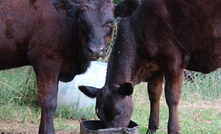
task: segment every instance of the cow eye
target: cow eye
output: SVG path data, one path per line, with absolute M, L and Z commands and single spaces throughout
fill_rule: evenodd
M 78 24 L 82 26 L 86 24 L 85 23 L 82 19 L 79 18 L 77 22 L 78 22 Z
M 122 111 L 124 110 L 120 109 L 118 110 L 117 111 L 117 115 L 120 115 L 124 112 Z

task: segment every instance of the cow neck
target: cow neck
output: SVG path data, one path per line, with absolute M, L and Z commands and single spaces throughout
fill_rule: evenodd
M 132 79 L 133 73 L 133 61 L 134 63 L 133 54 L 129 51 L 124 49 L 118 48 L 116 44 L 115 43 L 115 47 L 114 47 L 110 58 L 108 64 L 106 80 L 106 84 L 104 85 L 113 86 L 119 85 L 125 82 L 133 82 L 133 77 Z M 119 45 L 120 47 L 120 44 Z

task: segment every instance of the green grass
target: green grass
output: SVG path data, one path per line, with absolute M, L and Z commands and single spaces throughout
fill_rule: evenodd
M 38 130 L 41 110 L 36 103 L 36 94 L 37 92 L 35 82 L 35 78 L 33 74 L 28 71 L 30 71 L 29 66 L 17 69 L 9 70 L 0 72 L 0 133 L 2 130 L 10 132 L 36 133 Z M 182 91 L 182 98 L 180 102 L 179 109 L 180 125 L 181 133 L 186 134 L 216 134 L 221 133 L 221 102 L 220 98 L 221 96 L 219 72 L 218 70 L 210 75 L 206 75 L 198 74 L 195 78 L 195 82 L 185 81 Z M 138 123 L 140 128 L 141 134 L 145 134 L 148 128 L 149 108 L 149 101 L 146 87 L 147 87 L 146 83 L 141 83 L 135 87 L 135 90 L 133 96 L 134 108 L 132 120 Z M 54 121 L 55 127 L 57 133 L 79 133 L 79 123 L 81 119 L 78 116 L 81 112 L 69 106 L 65 106 L 55 113 Z M 162 94 L 160 112 L 160 125 L 157 134 L 166 134 L 167 132 L 168 109 L 166 104 L 164 95 Z M 96 116 L 87 114 L 84 118 L 88 119 L 97 119 Z M 88 109 L 89 112 L 91 109 Z
M 0 116 L 0 118 L 2 121 L 13 120 L 11 119 L 16 120 L 20 122 L 24 122 L 23 123 L 27 122 L 28 119 L 30 122 L 37 123 L 40 121 L 40 108 L 37 110 L 27 106 L 19 105 L 15 105 L 15 104 L 13 105 L 1 105 Z M 34 113 L 36 114 L 33 114 Z
M 192 75 L 194 79 L 194 81 L 190 81 L 186 80 L 183 85 L 182 92 L 183 90 L 182 97 L 182 98 L 189 102 L 193 101 L 202 100 L 212 101 L 221 98 L 221 78 L 220 71 L 221 71 L 220 69 L 216 71 L 209 74 L 195 73 Z
M 29 67 L 21 67 L 23 68 L 12 69 L 0 72 L 0 104 L 17 103 L 21 104 L 26 105 L 37 107 L 38 105 L 37 98 L 36 93 L 37 95 L 37 89 L 35 80 L 35 76 L 33 72 L 33 69 Z
M 180 127 L 180 132 L 183 134 L 216 134 L 221 133 L 221 107 L 220 100 L 218 101 L 213 98 L 209 99 L 214 101 L 209 101 L 209 102 L 202 99 L 203 98 L 208 98 L 206 97 L 196 97 L 195 100 L 191 97 L 195 96 L 192 94 L 190 94 L 191 101 L 189 101 L 187 97 L 186 99 L 185 97 L 181 99 L 179 107 Z M 134 109 L 133 113 L 132 120 L 138 123 L 140 128 L 141 134 L 143 134 L 147 131 L 148 125 L 148 121 L 150 108 L 150 105 L 146 88 L 146 83 L 143 83 L 136 86 L 135 89 L 133 96 L 134 105 Z M 166 104 L 164 95 L 163 94 L 161 98 L 160 109 L 160 126 L 158 132 L 157 130 L 157 134 L 166 134 L 167 132 L 168 110 L 168 108 Z
M 81 108 L 83 109 L 78 108 L 78 106 L 74 107 L 76 106 L 70 105 L 65 105 L 63 106 L 58 110 L 55 112 L 55 117 L 58 117 L 68 119 L 90 119 L 94 117 L 95 115 L 95 106 L 92 105 L 91 107 L 86 107 L 86 109 Z M 82 112 L 86 113 L 84 114 L 86 115 L 82 115 Z

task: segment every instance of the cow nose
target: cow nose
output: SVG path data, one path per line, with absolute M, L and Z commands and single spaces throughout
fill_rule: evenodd
M 104 55 L 104 47 L 89 47 L 89 50 L 92 55 L 96 57 L 103 57 Z

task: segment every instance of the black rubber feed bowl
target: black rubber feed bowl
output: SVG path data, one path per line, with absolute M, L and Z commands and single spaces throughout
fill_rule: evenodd
M 122 127 L 124 128 L 112 128 L 104 129 L 102 126 L 101 122 L 98 120 L 84 120 L 86 121 L 81 121 L 80 126 L 80 134 L 139 134 L 139 128 L 137 124 L 135 122 L 131 121 L 130 122 L 128 128 Z

